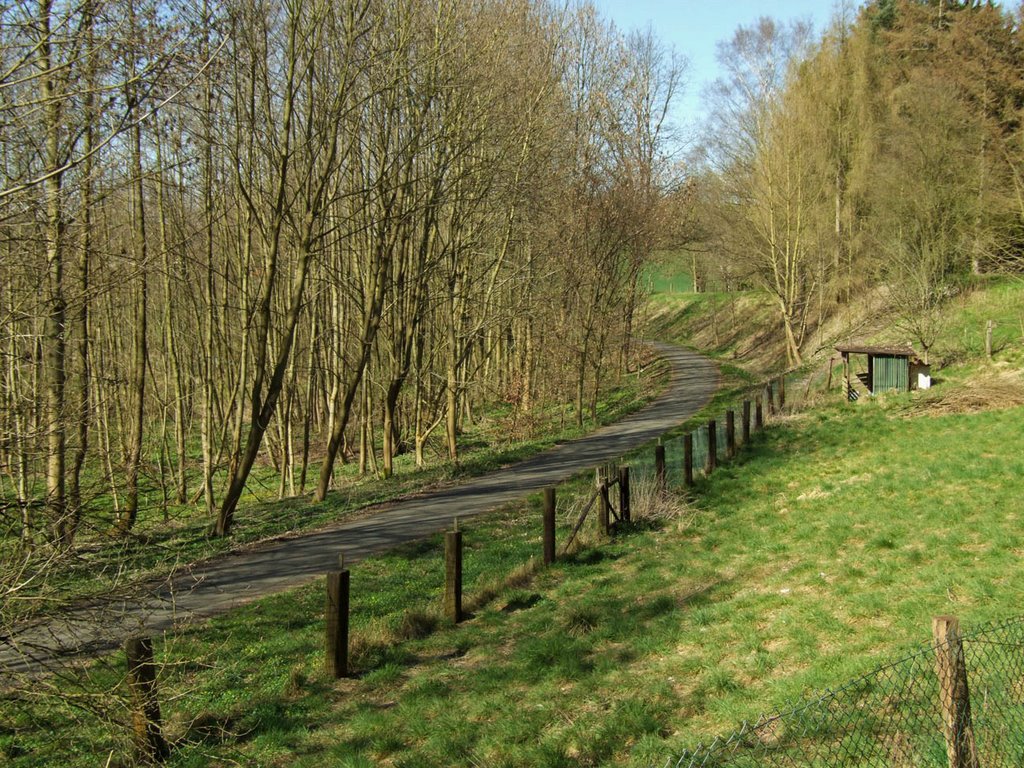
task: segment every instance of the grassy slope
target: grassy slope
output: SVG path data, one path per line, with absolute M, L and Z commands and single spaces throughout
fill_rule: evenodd
M 907 419 L 905 407 L 921 398 L 915 395 L 891 396 L 850 408 L 835 401 L 777 423 L 740 456 L 699 487 L 684 518 L 661 528 L 644 527 L 542 572 L 487 589 L 471 621 L 415 637 L 436 621 L 422 611 L 436 604 L 442 570 L 437 539 L 359 564 L 353 573 L 358 677 L 332 684 L 320 673 L 322 583 L 236 611 L 162 650 L 164 661 L 189 661 L 166 672 L 164 697 L 183 694 L 167 706 L 171 735 L 180 740 L 172 764 L 343 765 L 646 765 L 810 691 L 841 683 L 927 636 L 931 615 L 951 612 L 971 623 L 1019 613 L 1024 580 L 1017 567 L 1024 542 L 1018 505 L 1024 473 L 1024 409 Z M 480 595 L 490 574 L 507 574 L 539 549 L 537 499 L 474 524 L 467 532 L 467 593 Z M 23 710 L 17 731 L 0 739 L 14 765 L 36 765 L 58 757 L 69 765 L 89 765 L 110 746 L 101 728 L 79 730 L 77 757 L 44 733 L 65 721 L 59 712 Z M 951 314 L 950 348 L 976 343 L 965 333 L 1015 292 L 975 297 Z M 1008 332 L 999 358 L 1019 366 L 1021 344 Z M 943 372 L 950 386 L 979 366 Z

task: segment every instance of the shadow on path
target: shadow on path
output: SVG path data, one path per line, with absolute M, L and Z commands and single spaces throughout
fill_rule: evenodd
M 392 502 L 362 519 L 335 524 L 320 530 L 268 543 L 253 549 L 199 563 L 149 599 L 73 610 L 4 639 L 0 652 L 0 688 L 5 687 L 7 676 L 46 670 L 57 657 L 89 657 L 112 649 L 133 631 L 160 632 L 179 623 L 216 615 L 257 598 L 301 585 L 337 567 L 339 553 L 344 551 L 346 564 L 357 562 L 369 555 L 440 531 L 453 518 L 477 515 L 554 484 L 582 470 L 619 457 L 688 419 L 707 403 L 719 385 L 719 374 L 714 364 L 696 352 L 657 342 L 654 347 L 672 368 L 667 393 L 638 412 L 585 437 L 558 446 L 512 466 L 418 498 Z

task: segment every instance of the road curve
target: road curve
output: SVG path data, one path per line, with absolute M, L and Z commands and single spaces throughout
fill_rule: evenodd
M 616 423 L 495 472 L 420 497 L 388 503 L 370 515 L 195 564 L 186 574 L 175 578 L 170 587 L 145 600 L 78 608 L 0 641 L 0 689 L 20 674 L 46 670 L 55 658 L 89 657 L 111 649 L 133 631 L 161 632 L 181 622 L 217 615 L 260 597 L 302 585 L 337 566 L 339 551 L 345 554 L 346 563 L 354 563 L 374 553 L 441 531 L 455 516 L 466 517 L 488 511 L 593 466 L 618 457 L 688 419 L 707 403 L 720 383 L 717 367 L 700 354 L 671 345 L 656 342 L 653 346 L 672 368 L 666 392 L 648 406 Z

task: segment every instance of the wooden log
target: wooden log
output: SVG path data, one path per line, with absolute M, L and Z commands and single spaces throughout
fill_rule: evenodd
M 966 666 L 958 619 L 951 616 L 938 616 L 933 619 L 933 631 L 936 655 L 936 667 L 940 693 L 940 704 L 949 768 L 980 768 L 973 730 Z
M 763 412 L 763 408 L 760 395 L 755 398 L 755 414 L 754 427 L 755 431 L 759 431 L 763 429 L 764 423 Z
M 657 493 L 664 494 L 667 490 L 666 465 L 665 448 L 662 444 L 655 447 L 655 459 L 656 481 Z
M 693 461 L 693 434 L 691 432 L 684 435 L 684 481 L 686 486 L 690 487 L 694 485 Z
M 751 425 L 751 402 L 744 399 L 742 409 L 742 442 L 745 446 L 750 441 Z
M 627 522 L 631 521 L 630 475 L 628 466 L 619 467 L 619 491 L 620 513 L 623 521 Z
M 544 496 L 543 529 L 543 557 L 545 566 L 556 562 L 556 543 L 555 534 L 556 512 L 556 490 L 553 486 L 545 489 Z
M 462 602 L 462 531 L 450 531 L 445 533 L 445 582 L 444 609 L 445 615 L 455 623 L 459 622 L 463 619 Z
M 350 608 L 350 571 L 344 569 L 327 573 L 327 584 L 325 618 L 325 636 L 326 670 L 330 677 L 337 679 L 348 675 L 349 614 Z
M 594 492 L 590 497 L 584 507 L 580 515 L 563 548 L 563 554 L 567 553 L 572 543 L 582 527 L 590 510 L 594 505 L 596 501 L 600 496 L 600 490 L 596 488 Z
M 708 442 L 707 447 L 707 455 L 705 465 L 705 475 L 709 475 L 717 468 L 717 443 L 716 424 L 715 420 L 709 420 L 707 427 Z
M 727 459 L 733 459 L 736 454 L 735 416 L 734 411 L 728 410 L 726 413 L 726 435 Z
M 128 681 L 133 700 L 132 723 L 136 746 L 141 762 L 150 763 L 163 763 L 169 755 L 169 747 L 162 733 L 161 716 L 157 690 L 156 673 L 153 657 L 152 640 L 148 637 L 130 637 L 125 644 L 128 669 Z

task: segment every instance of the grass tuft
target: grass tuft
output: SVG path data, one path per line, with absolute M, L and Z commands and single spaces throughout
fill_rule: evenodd
M 575 608 L 570 610 L 563 620 L 563 625 L 567 634 L 571 637 L 578 638 L 588 634 L 596 629 L 600 618 L 598 613 L 594 609 L 586 608 Z
M 422 639 L 434 633 L 441 622 L 441 618 L 435 613 L 430 611 L 414 609 L 406 612 L 395 634 L 396 641 L 417 640 Z

